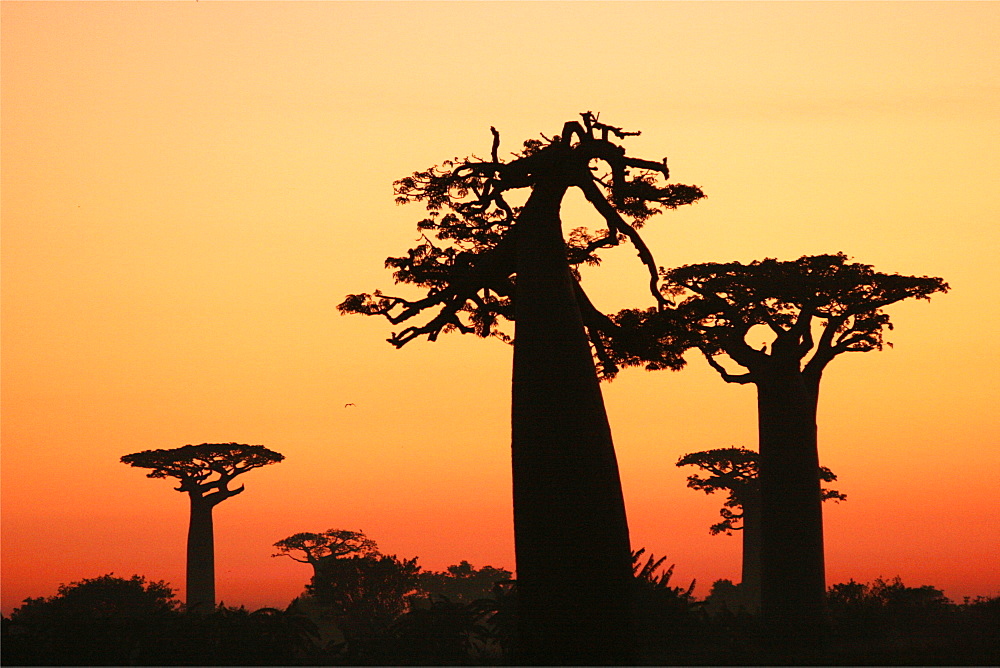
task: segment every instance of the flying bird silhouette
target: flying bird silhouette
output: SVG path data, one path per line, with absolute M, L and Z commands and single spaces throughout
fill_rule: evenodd
M 346 403 L 344 406 L 345 408 L 351 406 L 356 407 L 356 404 L 352 403 Z

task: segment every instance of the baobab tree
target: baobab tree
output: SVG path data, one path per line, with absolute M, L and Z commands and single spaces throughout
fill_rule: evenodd
M 250 470 L 283 461 L 284 456 L 261 445 L 249 445 L 233 443 L 215 444 L 204 443 L 171 449 L 148 450 L 123 456 L 121 461 L 134 467 L 151 469 L 148 478 L 177 478 L 181 484 L 174 489 L 188 494 L 190 501 L 190 518 L 187 544 L 186 609 L 201 612 L 215 610 L 215 586 L 213 508 L 221 502 L 244 491 L 245 485 L 230 490 L 229 484 L 236 477 Z
M 750 263 L 696 264 L 662 271 L 664 295 L 680 302 L 670 309 L 622 312 L 612 318 L 631 335 L 617 338 L 619 364 L 663 368 L 673 363 L 679 347 L 696 348 L 727 383 L 753 384 L 757 388 L 761 522 L 762 615 L 773 639 L 818 638 L 824 627 L 825 572 L 816 419 L 821 374 L 837 355 L 883 349 L 885 330 L 893 328 L 884 307 L 908 298 L 929 299 L 933 293 L 947 291 L 948 285 L 940 278 L 906 276 L 876 272 L 870 265 L 850 262 L 844 253 L 803 257 L 794 261 L 763 260 Z M 771 341 L 756 349 L 746 340 L 751 332 L 770 332 Z M 743 370 L 730 371 L 717 357 L 724 356 Z
M 760 494 L 758 474 L 758 454 L 754 451 L 743 448 L 730 447 L 690 453 L 679 458 L 677 466 L 695 466 L 710 475 L 691 474 L 687 479 L 687 487 L 710 494 L 720 490 L 728 493 L 720 513 L 722 520 L 709 528 L 711 535 L 725 534 L 730 536 L 735 531 L 742 531 L 741 589 L 744 603 L 749 611 L 758 612 L 760 607 Z M 834 500 L 838 502 L 846 499 L 846 495 L 836 490 L 821 488 L 822 501 Z M 833 482 L 838 478 L 829 468 L 820 466 L 818 475 L 821 482 Z
M 308 563 L 313 567 L 314 575 L 321 560 L 328 558 L 338 558 L 350 556 L 370 556 L 377 553 L 377 544 L 372 540 L 367 538 L 364 533 L 346 530 L 329 529 L 321 533 L 301 532 L 278 541 L 273 546 L 279 550 L 273 557 L 285 556 L 301 563 Z
M 398 203 L 425 202 L 429 214 L 417 227 L 436 236 L 437 243 L 426 237 L 403 256 L 386 259 L 397 283 L 409 283 L 425 289 L 424 297 L 412 299 L 381 293 L 349 295 L 339 308 L 342 312 L 384 316 L 395 325 L 425 313 L 423 324 L 410 325 L 388 339 L 397 348 L 420 336 L 434 341 L 440 333 L 454 330 L 509 340 L 500 323 L 515 320 L 512 392 L 512 457 L 516 563 L 519 603 L 519 663 L 627 663 L 629 652 L 629 589 L 632 576 L 629 536 L 616 458 L 590 345 L 601 360 L 610 361 L 600 329 L 614 324 L 594 308 L 581 287 L 576 265 L 598 263 L 597 250 L 629 241 L 648 270 L 653 303 L 668 304 L 657 288 L 657 266 L 637 230 L 651 216 L 704 197 L 697 187 L 664 183 L 669 175 L 666 162 L 632 158 L 617 142 L 635 134 L 603 123 L 588 111 L 580 120 L 565 123 L 559 136 L 525 141 L 522 150 L 506 163 L 499 158 L 499 133 L 493 128 L 491 158 L 449 161 L 395 182 Z M 600 214 L 608 228 L 597 235 L 577 227 L 564 239 L 559 209 L 568 189 L 576 187 Z M 507 202 L 508 192 L 523 189 L 530 193 L 522 207 Z

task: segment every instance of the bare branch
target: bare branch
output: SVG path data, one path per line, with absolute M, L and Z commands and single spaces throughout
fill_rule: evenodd
M 493 137 L 493 141 L 491 151 L 491 155 L 493 163 L 497 164 L 501 163 L 498 157 L 498 152 L 500 141 L 500 136 L 498 132 L 495 127 L 491 126 L 490 130 Z
M 706 351 L 702 350 L 703 355 L 711 367 L 715 369 L 726 382 L 741 384 L 747 384 L 756 382 L 756 377 L 754 373 L 749 373 L 737 375 L 730 374 L 725 368 L 716 361 L 713 356 Z
M 628 225 L 621 216 L 605 198 L 591 179 L 578 184 L 587 199 L 606 220 L 611 234 L 621 233 L 628 237 L 636 249 L 639 258 L 646 265 L 650 275 L 649 287 L 652 294 L 660 307 L 668 306 L 672 303 L 661 294 L 658 284 L 658 269 L 652 254 L 635 229 Z
M 640 159 L 628 157 L 624 157 L 624 164 L 629 167 L 635 167 L 655 171 L 661 174 L 666 178 L 669 178 L 669 170 L 667 166 L 667 158 L 663 158 L 661 163 Z

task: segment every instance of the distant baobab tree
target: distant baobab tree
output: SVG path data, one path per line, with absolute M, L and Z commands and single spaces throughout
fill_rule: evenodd
M 751 612 L 760 612 L 760 496 L 757 452 L 743 448 L 730 447 L 690 453 L 679 458 L 677 466 L 695 466 L 710 475 L 691 474 L 687 479 L 687 487 L 711 494 L 721 490 L 729 493 L 720 511 L 723 520 L 709 527 L 712 535 L 723 533 L 730 535 L 735 531 L 742 531 L 741 589 L 744 604 Z M 846 495 L 836 490 L 821 488 L 822 500 L 846 501 Z M 833 482 L 838 478 L 829 468 L 820 466 L 818 474 L 821 482 Z
M 308 563 L 313 567 L 315 576 L 317 567 L 322 559 L 352 556 L 369 556 L 377 553 L 377 544 L 366 537 L 364 533 L 345 530 L 329 529 L 323 532 L 300 532 L 279 541 L 273 545 L 279 550 L 273 557 L 285 556 L 301 563 Z
M 588 111 L 580 121 L 566 122 L 559 135 L 528 140 L 510 162 L 499 157 L 500 135 L 494 128 L 491 158 L 449 161 L 395 182 L 397 203 L 425 202 L 429 216 L 418 223 L 423 240 L 403 256 L 386 259 L 397 283 L 410 283 L 426 291 L 415 300 L 381 293 L 349 295 L 339 307 L 341 312 L 383 316 L 396 325 L 430 313 L 425 321 L 392 334 L 389 341 L 398 348 L 419 336 L 434 341 L 441 332 L 456 331 L 511 340 L 499 325 L 504 320 L 515 320 L 512 395 L 512 453 L 515 544 L 519 607 L 518 662 L 549 664 L 629 663 L 629 602 L 632 573 L 628 528 L 615 453 L 590 346 L 602 363 L 609 361 L 600 330 L 614 324 L 593 306 L 580 284 L 579 264 L 598 264 L 597 250 L 629 242 L 649 272 L 652 302 L 667 305 L 657 288 L 657 265 L 637 230 L 651 216 L 705 197 L 698 187 L 664 183 L 669 175 L 666 163 L 629 157 L 619 141 L 636 134 L 605 124 Z M 577 227 L 564 238 L 559 208 L 569 188 L 578 188 L 607 224 L 607 230 L 596 235 Z M 522 207 L 507 201 L 508 194 L 523 188 L 530 192 Z
M 831 360 L 842 353 L 881 350 L 885 344 L 882 332 L 893 327 L 883 307 L 908 298 L 929 299 L 932 294 L 949 290 L 941 278 L 906 276 L 876 272 L 870 265 L 850 262 L 844 253 L 803 257 L 794 261 L 763 260 L 745 264 L 736 262 L 695 264 L 662 271 L 664 294 L 681 303 L 669 309 L 621 312 L 612 319 L 630 335 L 616 337 L 619 364 L 673 369 L 678 348 L 697 348 L 726 382 L 752 384 L 757 388 L 761 509 L 762 615 L 773 639 L 818 638 L 825 627 L 824 612 L 825 584 L 823 537 L 816 418 L 821 376 Z M 770 347 L 753 348 L 747 339 L 750 332 L 770 332 Z M 731 372 L 716 358 L 724 354 L 744 372 Z
M 284 456 L 261 445 L 248 445 L 233 443 L 205 444 L 187 445 L 178 448 L 149 450 L 123 456 L 121 461 L 134 467 L 152 469 L 147 478 L 175 478 L 181 481 L 175 490 L 188 493 L 190 501 L 190 519 L 187 546 L 186 609 L 202 612 L 215 610 L 215 576 L 214 559 L 213 508 L 223 501 L 244 491 L 244 485 L 232 490 L 228 485 L 234 478 L 252 469 L 281 462 Z

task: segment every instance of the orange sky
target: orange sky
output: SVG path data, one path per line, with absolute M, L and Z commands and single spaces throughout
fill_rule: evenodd
M 820 409 L 820 460 L 835 471 L 848 502 L 826 508 L 828 582 L 901 576 L 908 585 L 939 585 L 951 597 L 999 593 L 997 496 L 1000 311 L 996 304 L 1000 156 L 1000 3 L 21 3 L 2 2 L 2 601 L 5 614 L 27 596 L 53 595 L 58 584 L 115 571 L 183 584 L 187 501 L 168 484 L 117 462 L 127 452 L 205 442 L 261 443 L 288 456 L 284 463 L 245 475 L 247 492 L 216 509 L 218 594 L 227 604 L 286 605 L 308 580 L 309 568 L 270 556 L 272 542 L 301 530 L 362 529 L 384 549 L 437 570 L 460 560 L 513 568 L 508 432 L 510 348 L 454 335 L 393 350 L 387 322 L 335 313 L 344 294 L 392 286 L 381 260 L 410 247 L 422 209 L 393 205 L 391 181 L 450 157 L 489 152 L 491 124 L 501 131 L 504 152 L 589 110 L 642 135 L 626 143 L 632 156 L 669 159 L 675 180 L 703 187 L 709 199 L 651 222 L 646 239 L 663 266 L 843 251 L 884 271 L 945 277 L 952 293 L 892 307 L 894 349 L 835 360 L 825 376 Z M 634 547 L 667 556 L 680 583 L 739 577 L 739 538 L 708 535 L 722 500 L 686 489 L 676 458 L 694 450 L 756 443 L 753 388 L 725 384 L 696 358 L 683 373 L 627 371 L 604 390 L 621 464 Z M 598 307 L 647 306 L 643 267 L 622 249 L 584 279 Z M 578 197 L 566 207 L 568 227 L 597 222 Z

